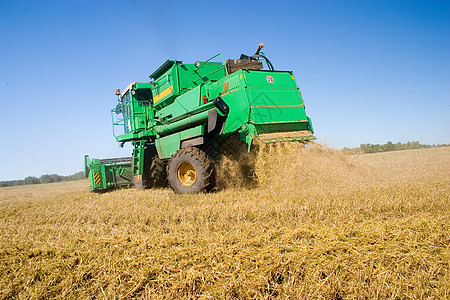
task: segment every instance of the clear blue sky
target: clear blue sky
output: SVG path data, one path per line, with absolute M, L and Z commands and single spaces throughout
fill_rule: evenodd
M 237 58 L 242 53 L 253 53 L 258 43 L 265 42 L 264 51 L 278 70 L 293 70 L 302 93 L 319 141 L 334 147 L 355 147 L 362 143 L 376 143 L 416 141 L 427 144 L 450 143 L 450 1 L 216 1 L 66 1 L 0 0 L 0 75 L 1 115 L 0 180 L 18 179 L 50 173 L 68 175 L 82 170 L 84 153 L 98 158 L 130 156 L 131 146 L 120 148 L 112 135 L 110 110 L 116 105 L 115 88 L 124 88 L 132 81 L 147 81 L 149 75 L 168 58 L 192 62 L 206 59 L 221 51 L 226 58 Z

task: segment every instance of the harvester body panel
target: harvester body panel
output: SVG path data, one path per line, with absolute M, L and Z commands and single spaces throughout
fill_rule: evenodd
M 281 134 L 267 138 L 267 134 L 289 132 L 289 141 L 298 140 L 309 140 L 314 139 L 312 126 L 310 120 L 306 115 L 303 100 L 292 73 L 288 71 L 262 71 L 242 69 L 210 85 L 210 96 L 220 96 L 230 108 L 223 134 L 230 134 L 237 131 L 243 136 L 243 140 L 250 144 L 254 136 L 266 142 L 288 141 Z M 291 132 L 298 132 L 297 136 Z

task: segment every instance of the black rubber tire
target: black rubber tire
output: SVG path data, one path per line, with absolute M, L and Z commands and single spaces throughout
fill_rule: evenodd
M 147 181 L 148 185 L 149 188 L 166 187 L 167 187 L 167 181 L 166 162 L 162 160 L 157 156 L 155 156 L 152 160 L 150 167 L 149 173 L 149 177 Z
M 215 170 L 213 161 L 206 153 L 195 147 L 187 147 L 179 150 L 173 155 L 168 164 L 167 169 L 167 175 L 169 184 L 175 193 L 184 194 L 191 194 L 207 192 L 213 189 L 215 185 Z M 196 181 L 190 186 L 186 186 L 178 179 L 177 172 L 178 166 L 184 163 L 189 163 L 195 168 L 196 174 Z
M 133 182 L 134 186 L 138 189 L 148 189 L 158 187 L 167 187 L 166 162 L 160 159 L 154 147 L 146 147 L 145 150 L 143 163 L 144 163 L 142 176 L 133 176 Z
M 165 162 L 160 159 L 155 155 L 152 159 L 150 163 L 147 162 L 145 163 L 141 182 L 138 182 L 136 179 L 134 182 L 135 187 L 138 189 L 146 189 L 162 187 L 167 187 L 167 183 L 166 166 Z

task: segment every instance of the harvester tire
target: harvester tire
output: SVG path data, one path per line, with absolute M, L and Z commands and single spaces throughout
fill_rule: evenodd
M 179 150 L 173 155 L 168 164 L 167 171 L 169 184 L 175 193 L 184 194 L 191 194 L 211 191 L 210 190 L 215 187 L 215 173 L 214 162 L 206 153 L 195 147 L 189 147 Z
M 148 186 L 149 187 L 166 187 L 167 185 L 167 180 L 166 165 L 164 161 L 162 160 L 157 156 L 155 156 L 152 161 L 150 167 L 149 175 L 149 179 L 147 180 Z
M 150 163 L 147 161 L 145 162 L 142 176 L 139 178 L 134 178 L 133 183 L 137 189 L 146 189 L 162 187 L 167 187 L 167 182 L 166 167 L 165 162 L 161 160 L 158 156 L 153 156 L 153 157 Z

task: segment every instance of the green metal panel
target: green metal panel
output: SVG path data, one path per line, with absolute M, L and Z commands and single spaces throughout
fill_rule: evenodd
M 135 133 L 125 133 L 127 134 L 122 134 L 116 137 L 116 140 L 119 142 L 129 141 L 134 140 L 139 138 L 139 134 Z
M 198 86 L 190 91 L 189 93 L 186 93 L 176 98 L 176 100 L 169 106 L 164 107 L 156 111 L 156 116 L 163 122 L 168 119 L 175 117 L 179 115 L 185 114 L 201 105 L 201 95 L 200 97 L 201 86 Z
M 195 110 L 190 112 L 190 113 L 175 117 L 172 121 L 168 121 L 165 125 L 160 125 L 154 128 L 156 132 L 161 135 L 165 135 L 176 131 L 180 131 L 190 127 L 196 126 L 207 122 L 208 118 L 208 110 L 215 109 L 213 103 L 209 103 L 199 107 Z
M 210 99 L 217 97 L 221 97 L 230 109 L 226 123 L 225 122 L 224 134 L 235 132 L 237 130 L 247 122 L 249 121 L 249 104 L 245 89 L 246 88 L 242 70 L 240 70 L 232 74 L 206 86 L 207 90 L 207 94 Z
M 158 155 L 161 159 L 166 159 L 171 157 L 174 153 L 180 149 L 182 139 L 183 140 L 189 139 L 200 136 L 203 136 L 204 132 L 204 125 L 194 127 L 169 135 L 165 136 L 156 140 L 155 142 Z
M 181 131 L 179 134 L 181 142 L 182 141 L 187 139 L 191 139 L 198 136 L 203 136 L 204 132 L 204 126 L 197 126 Z
M 233 133 L 246 123 L 249 122 L 250 107 L 248 102 L 248 98 L 244 87 L 237 89 L 230 93 L 223 95 L 222 98 L 224 101 L 230 108 L 230 109 L 226 123 L 225 122 L 224 134 Z
M 173 82 L 177 78 L 173 78 L 173 74 L 172 69 L 170 69 L 153 82 L 152 88 L 153 98 L 154 105 L 159 106 L 164 105 L 168 105 L 174 100 L 175 96 L 179 95 L 179 91 L 174 91 Z
M 181 61 L 169 60 L 168 60 L 160 66 L 157 70 L 152 73 L 149 77 L 155 79 L 155 80 L 159 78 L 173 67 L 173 65 L 177 63 L 181 63 Z
M 218 82 L 218 89 L 224 100 L 230 107 L 230 113 L 225 128 L 226 133 L 235 131 L 241 126 L 248 122 L 256 125 L 256 129 L 258 133 L 277 132 L 300 130 L 307 130 L 309 122 L 306 115 L 302 98 L 298 89 L 294 78 L 291 72 L 258 71 L 244 70 L 240 70 L 223 79 Z
M 245 75 L 246 85 L 250 87 L 266 87 L 270 88 L 274 87 L 281 88 L 297 88 L 297 86 L 294 78 L 292 72 L 288 71 L 266 71 L 246 70 L 242 70 Z
M 171 157 L 174 153 L 180 149 L 180 137 L 179 133 L 175 133 L 175 134 L 170 135 L 160 138 L 155 141 L 156 148 L 158 153 L 158 156 L 162 159 L 166 159 Z
M 225 76 L 225 70 L 223 65 L 219 63 L 201 63 L 200 61 L 200 66 L 196 68 L 195 64 L 184 64 L 178 68 L 179 74 L 179 78 L 180 88 L 185 91 L 193 88 L 199 85 L 212 80 L 217 80 Z
M 194 64 L 184 64 L 179 61 L 166 61 L 159 69 L 150 75 L 153 80 L 152 89 L 155 106 L 159 109 L 168 105 L 172 104 L 176 96 L 178 96 L 206 82 L 219 79 L 225 77 L 225 67 L 221 63 L 209 62 L 199 62 L 198 67 Z
M 261 90 L 248 90 L 247 94 L 251 102 L 250 111 L 251 109 L 250 118 L 254 123 L 259 124 L 279 122 L 285 122 L 307 120 L 307 119 L 304 107 L 299 101 L 288 104 L 282 103 L 297 98 L 298 91 Z
M 254 123 L 258 133 L 269 133 L 299 131 L 303 131 L 308 130 L 309 122 L 307 117 L 302 99 L 294 78 L 291 72 L 247 71 L 245 75 L 246 83 L 248 87 L 247 92 L 250 104 L 250 122 Z

